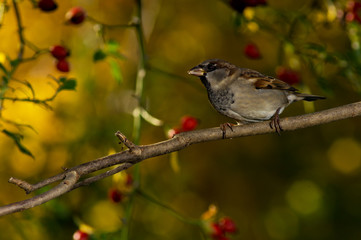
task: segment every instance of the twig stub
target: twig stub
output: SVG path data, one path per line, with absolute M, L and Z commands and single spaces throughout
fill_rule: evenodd
M 12 177 L 9 177 L 11 178 L 7 181 L 10 183 L 14 184 L 19 187 L 23 189 L 24 191 L 25 189 L 26 194 L 28 194 L 32 192 L 33 190 L 33 185 L 23 180 Z
M 119 139 L 121 144 L 122 142 L 129 150 L 131 152 L 134 154 L 139 155 L 141 154 L 141 149 L 127 138 L 126 137 L 126 136 L 119 131 L 118 130 L 115 134 Z

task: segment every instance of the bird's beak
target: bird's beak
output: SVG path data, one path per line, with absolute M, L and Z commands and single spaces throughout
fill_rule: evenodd
M 203 68 L 202 68 L 198 66 L 194 67 L 188 71 L 188 74 L 193 75 L 198 77 L 205 76 L 206 74 L 206 73 Z

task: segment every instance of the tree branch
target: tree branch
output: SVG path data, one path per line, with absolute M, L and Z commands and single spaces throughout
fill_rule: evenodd
M 6 215 L 12 213 L 22 211 L 26 209 L 32 208 L 39 205 L 49 201 L 50 200 L 60 196 L 67 192 L 72 188 L 79 178 L 79 176 L 75 171 L 71 171 L 66 174 L 64 179 L 60 184 L 46 192 L 45 192 L 34 197 L 26 200 L 14 203 L 4 206 L 0 207 L 0 216 Z
M 62 173 L 49 178 L 35 184 L 30 184 L 22 180 L 14 178 L 10 178 L 9 182 L 13 183 L 22 188 L 29 193 L 55 182 L 63 180 L 62 183 L 47 192 L 23 201 L 14 203 L 0 207 L 0 216 L 9 214 L 37 206 L 74 189 L 94 182 L 129 168 L 135 164 L 149 158 L 167 154 L 171 152 L 178 151 L 190 145 L 197 143 L 217 140 L 221 140 L 223 134 L 220 128 L 212 128 L 180 133 L 176 135 L 171 139 L 153 144 L 148 145 L 138 146 L 131 142 L 121 133 L 117 131 L 116 136 L 130 149 L 118 153 L 100 158 L 71 168 Z M 281 118 L 280 123 L 285 132 L 314 126 L 354 117 L 361 116 L 361 102 L 354 103 L 322 111 L 293 117 Z M 263 122 L 243 125 L 233 127 L 233 131 L 227 131 L 226 138 L 233 138 L 270 133 L 274 133 L 274 130 L 270 129 L 268 122 Z M 108 168 L 115 165 L 119 166 L 106 172 L 90 177 L 78 182 L 80 177 L 99 170 Z

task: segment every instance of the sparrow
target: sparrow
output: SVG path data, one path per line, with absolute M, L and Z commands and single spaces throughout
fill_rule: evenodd
M 218 59 L 209 59 L 190 69 L 187 74 L 198 76 L 206 89 L 208 94 L 209 101 L 218 112 L 237 121 L 237 124 L 243 124 L 271 120 L 269 124 L 272 130 L 274 128 L 278 135 L 283 130 L 280 124 L 279 116 L 287 106 L 293 102 L 302 100 L 309 101 L 314 101 L 320 99 L 325 99 L 325 97 L 300 93 L 298 89 L 295 88 L 283 81 L 263 74 L 251 69 L 243 68 L 238 67 L 224 60 Z M 232 124 L 226 123 L 221 125 L 222 134 L 224 139 L 227 125 L 232 131 Z

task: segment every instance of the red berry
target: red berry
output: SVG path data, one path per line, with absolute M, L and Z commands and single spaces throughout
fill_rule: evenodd
M 194 130 L 197 126 L 198 124 L 198 120 L 196 118 L 189 116 L 184 116 L 181 120 L 181 127 L 183 131 L 189 131 Z
M 217 223 L 212 223 L 211 225 L 212 229 L 211 236 L 213 239 L 219 239 L 219 238 L 224 236 L 224 232 L 220 225 Z
M 123 198 L 123 194 L 117 189 L 113 188 L 109 190 L 108 195 L 109 198 L 112 202 L 117 203 L 121 202 Z
M 59 45 L 55 45 L 50 47 L 50 52 L 52 55 L 54 57 L 59 60 L 65 59 L 66 57 L 70 55 L 70 54 L 69 50 L 62 46 Z
M 278 67 L 276 70 L 277 76 L 279 79 L 291 85 L 299 83 L 301 79 L 299 73 L 293 70 L 283 67 Z
M 69 62 L 64 59 L 60 59 L 62 60 L 57 61 L 56 67 L 59 71 L 64 72 L 69 72 L 70 70 L 70 66 Z
M 236 226 L 234 222 L 231 218 L 227 217 L 225 217 L 219 220 L 219 224 L 222 230 L 225 232 L 233 233 L 237 231 L 237 230 Z
M 89 234 L 86 233 L 80 230 L 77 230 L 73 235 L 73 240 L 88 240 L 89 238 Z
M 66 22 L 73 24 L 79 24 L 83 22 L 85 20 L 86 16 L 86 12 L 83 8 L 79 7 L 73 7 L 67 12 L 65 16 Z
M 173 128 L 169 130 L 168 130 L 167 134 L 168 138 L 173 138 L 174 136 L 175 135 L 181 132 L 182 131 L 178 128 L 177 127 Z
M 38 2 L 38 6 L 42 11 L 47 12 L 53 11 L 57 9 L 57 4 L 52 0 L 41 0 Z
M 255 44 L 250 43 L 249 45 L 248 43 L 244 49 L 244 52 L 246 56 L 252 59 L 257 59 L 261 58 L 261 56 L 260 52 L 258 48 Z

